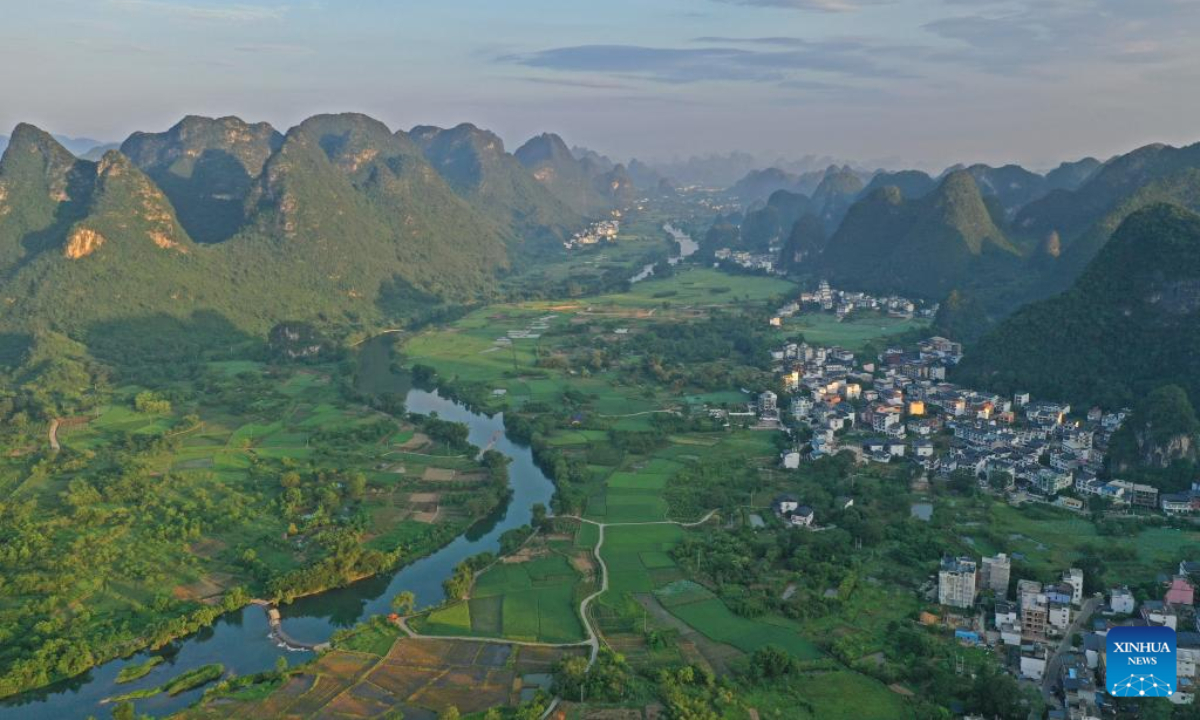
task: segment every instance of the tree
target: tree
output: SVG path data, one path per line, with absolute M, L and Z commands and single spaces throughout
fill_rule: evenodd
M 112 712 L 113 720 L 135 720 L 135 710 L 132 702 L 127 701 L 121 703 L 114 708 Z
M 404 615 L 410 614 L 415 608 L 416 599 L 413 592 L 406 590 L 397 594 L 391 601 L 391 607 L 397 614 Z
M 773 679 L 794 673 L 797 667 L 796 662 L 787 652 L 775 646 L 767 645 L 755 651 L 750 659 L 750 675 L 756 679 Z
M 438 720 L 459 720 L 460 716 L 460 713 L 456 706 L 451 705 L 441 711 L 438 716 Z
M 544 504 L 540 503 L 535 503 L 532 507 L 532 518 L 530 524 L 534 529 L 540 529 L 546 521 L 547 515 L 547 510 Z
M 367 479 L 363 473 L 359 472 L 350 476 L 346 484 L 346 492 L 348 497 L 356 500 L 362 498 L 365 493 L 367 483 Z

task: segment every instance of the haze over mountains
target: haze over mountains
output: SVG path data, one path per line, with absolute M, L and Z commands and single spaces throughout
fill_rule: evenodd
M 633 187 L 619 167 L 603 172 L 573 157 L 558 136 L 541 135 L 522 149 L 521 159 L 507 152 L 495 135 L 466 124 L 449 130 L 421 126 L 406 134 L 360 114 L 314 116 L 283 134 L 265 123 L 249 124 L 237 118 L 188 117 L 163 133 L 136 133 L 97 162 L 78 158 L 52 136 L 28 124 L 17 127 L 0 164 L 0 275 L 4 289 L 0 325 L 12 328 L 43 321 L 62 329 L 78 329 L 122 317 L 162 314 L 179 318 L 201 310 L 212 311 L 239 326 L 260 329 L 282 318 L 337 318 L 350 322 L 382 315 L 401 315 L 424 306 L 481 299 L 493 291 L 496 277 L 534 253 L 561 252 L 561 239 L 591 217 L 604 216 L 629 198 Z
M 707 243 L 758 252 L 778 252 L 780 265 L 787 270 L 819 274 L 847 287 L 882 292 L 896 292 L 939 300 L 955 289 L 979 297 L 992 315 L 1003 316 L 1027 300 L 1046 297 L 1071 285 L 1125 218 L 1140 208 L 1162 201 L 1193 209 L 1200 208 L 1200 144 L 1179 148 L 1153 144 L 1103 162 L 1090 158 L 1064 163 L 1044 176 L 1014 165 L 995 167 L 980 164 L 953 167 L 937 178 L 916 170 L 865 172 L 833 166 L 818 174 L 795 175 L 773 168 L 750 173 L 728 190 L 748 208 L 743 215 L 718 218 Z
M 470 124 L 394 131 L 366 115 L 317 115 L 286 131 L 233 118 L 188 117 L 163 132 L 137 132 L 95 161 L 78 157 L 54 137 L 29 125 L 18 126 L 0 163 L 0 276 L 4 281 L 0 326 L 18 328 L 39 321 L 67 331 L 134 315 L 183 318 L 205 310 L 235 325 L 260 331 L 283 318 L 349 323 L 414 315 L 434 306 L 493 298 L 499 276 L 562 252 L 562 239 L 587 222 L 630 204 L 643 193 L 670 189 L 668 178 L 639 161 L 624 165 L 586 148 L 570 148 L 557 134 L 541 133 L 510 153 L 496 134 Z M 840 286 L 941 300 L 957 292 L 955 306 L 998 320 L 1028 300 L 1047 297 L 1072 285 L 1128 215 L 1156 202 L 1200 209 L 1200 146 L 1150 145 L 1102 163 L 1089 157 L 1041 175 L 1017 166 L 957 165 L 937 178 L 916 170 L 866 172 L 844 164 L 799 174 L 776 168 L 749 172 L 726 192 L 746 209 L 718 217 L 701 244 L 709 255 L 720 247 L 774 254 L 785 271 L 827 277 Z

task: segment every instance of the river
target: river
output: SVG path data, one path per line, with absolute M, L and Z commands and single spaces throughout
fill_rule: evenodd
M 698 249 L 698 245 L 688 234 L 668 223 L 663 226 L 664 230 L 672 236 L 679 246 L 680 252 L 669 257 L 667 262 L 671 265 L 675 265 L 685 258 L 695 253 Z M 635 283 L 653 276 L 655 263 L 650 263 L 645 266 L 636 274 L 630 278 L 630 282 Z
M 379 575 L 347 586 L 306 597 L 280 608 L 285 633 L 298 641 L 313 643 L 325 641 L 338 629 L 349 627 L 375 614 L 388 614 L 391 598 L 404 589 L 415 593 L 419 606 L 435 605 L 445 597 L 441 585 L 459 561 L 484 551 L 497 551 L 501 533 L 529 522 L 535 502 L 549 506 L 554 484 L 535 466 L 530 448 L 510 441 L 504 432 L 502 415 L 486 417 L 430 392 L 414 389 L 408 391 L 405 404 L 410 412 L 425 414 L 436 411 L 440 418 L 468 424 L 470 441 L 481 449 L 494 442 L 493 447 L 510 458 L 509 475 L 513 495 L 507 506 L 476 524 L 440 550 L 389 575 Z M 112 707 L 99 704 L 104 698 L 160 684 L 189 669 L 220 661 L 230 671 L 242 676 L 274 668 L 277 657 L 286 656 L 293 665 L 310 659 L 311 652 L 284 650 L 271 639 L 264 609 L 250 606 L 221 617 L 215 625 L 160 650 L 106 663 L 77 678 L 0 701 L 0 720 L 56 719 L 108 717 Z M 171 697 L 164 694 L 135 701 L 137 713 L 164 716 L 195 702 L 203 693 L 202 688 Z M 143 678 L 127 684 L 116 685 L 115 678 L 124 666 L 143 663 L 152 654 L 167 659 Z

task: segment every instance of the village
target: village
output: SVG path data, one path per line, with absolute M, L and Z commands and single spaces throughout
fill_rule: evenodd
M 783 318 L 794 316 L 802 310 L 817 312 L 834 313 L 840 322 L 855 311 L 878 312 L 894 318 L 911 319 L 915 317 L 932 318 L 937 314 L 939 303 L 928 303 L 895 295 L 877 296 L 858 291 L 847 291 L 833 288 L 827 280 L 821 280 L 816 291 L 802 291 L 797 301 L 789 303 L 778 309 L 771 325 L 780 326 Z
M 584 229 L 575 233 L 568 239 L 563 242 L 564 247 L 568 249 L 592 246 L 600 243 L 614 241 L 620 230 L 619 212 L 614 211 L 614 219 L 596 221 Z
M 1015 504 L 1042 503 L 1082 514 L 1100 508 L 1105 512 L 1186 515 L 1200 509 L 1200 482 L 1185 494 L 1160 494 L 1155 487 L 1103 476 L 1106 449 L 1130 410 L 1073 412 L 1068 404 L 1034 398 L 1020 391 L 1010 398 L 959 386 L 945 379 L 962 357 L 961 344 L 936 336 L 919 341 L 914 348 L 889 347 L 876 357 L 861 358 L 847 349 L 790 342 L 773 351 L 774 369 L 781 379 L 784 396 L 766 390 L 743 412 L 726 413 L 731 420 L 740 418 L 760 428 L 787 431 L 792 444 L 779 458 L 783 470 L 797 470 L 805 462 L 848 451 L 858 463 L 914 463 L 927 480 L 967 478 L 978 490 Z M 1158 577 L 1161 596 L 1139 599 L 1126 585 L 1086 596 L 1083 569 L 1063 568 L 1056 582 L 1012 577 L 1012 557 L 1002 553 L 989 557 L 945 557 L 924 598 L 942 610 L 921 613 L 921 624 L 945 628 L 959 643 L 999 653 L 1004 666 L 1018 679 L 1037 685 L 1051 708 L 1050 718 L 1099 719 L 1106 703 L 1104 653 L 1106 632 L 1117 625 L 1166 626 L 1178 631 L 1178 689 L 1170 699 L 1176 704 L 1192 704 L 1200 654 L 1200 622 L 1194 610 L 1195 583 L 1200 577 L 1200 563 L 1183 562 L 1173 574 Z M 822 281 L 819 289 L 780 309 L 775 317 L 796 313 L 803 304 L 843 315 L 858 307 L 900 315 L 936 311 L 897 297 L 880 298 L 834 290 Z M 791 494 L 775 497 L 772 510 L 788 526 L 809 531 L 823 529 L 813 509 Z
M 943 558 L 937 576 L 936 599 L 943 613 L 922 612 L 921 624 L 951 628 L 960 644 L 988 648 L 998 653 L 1005 667 L 1016 677 L 1038 685 L 1045 699 L 1054 707 L 1048 717 L 1075 720 L 1098 720 L 1114 701 L 1106 692 L 1106 635 L 1114 627 L 1168 627 L 1177 632 L 1177 687 L 1169 699 L 1173 704 L 1193 704 L 1200 656 L 1200 627 L 1195 610 L 1195 584 L 1200 571 L 1200 563 L 1184 561 L 1169 575 L 1158 576 L 1161 597 L 1141 600 L 1126 586 L 1113 587 L 1089 596 L 1084 593 L 1084 571 L 1078 568 L 1065 568 L 1056 582 L 1011 578 L 1011 558 L 1003 553 L 977 561 L 968 556 Z

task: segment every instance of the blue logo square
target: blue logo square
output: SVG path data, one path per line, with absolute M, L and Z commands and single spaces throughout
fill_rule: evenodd
M 1171 695 L 1177 687 L 1176 631 L 1168 627 L 1122 627 L 1114 627 L 1107 633 L 1106 672 L 1106 683 L 1109 694 L 1119 697 L 1165 697 Z

